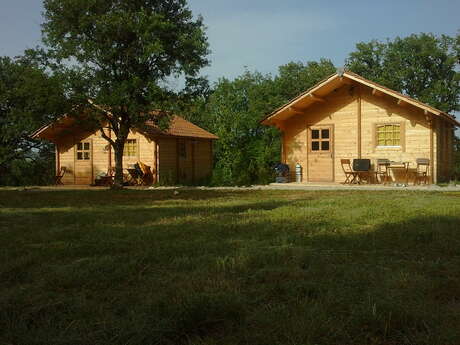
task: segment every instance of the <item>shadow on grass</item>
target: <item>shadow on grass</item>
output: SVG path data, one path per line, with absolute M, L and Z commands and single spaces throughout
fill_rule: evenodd
M 144 202 L 90 210 L 76 208 L 62 211 L 41 231 L 22 229 L 27 237 L 13 238 L 4 248 L 0 305 L 0 342 L 15 344 L 325 344 L 399 344 L 454 345 L 460 342 L 460 215 L 412 216 L 402 221 L 393 221 L 391 217 L 354 223 L 356 219 L 340 217 L 328 208 L 321 208 L 314 197 L 295 200 L 252 200 L 229 205 L 184 205 L 182 200 L 145 209 Z M 53 214 L 47 211 L 40 216 L 26 216 L 33 224 Z M 43 247 L 15 247 L 33 241 L 43 243 Z M 62 246 L 49 244 L 57 240 L 67 244 Z M 17 261 L 17 265 L 8 266 L 7 259 Z M 12 213 L 6 220 L 10 225 L 14 220 Z M 57 233 L 59 226 L 69 226 Z

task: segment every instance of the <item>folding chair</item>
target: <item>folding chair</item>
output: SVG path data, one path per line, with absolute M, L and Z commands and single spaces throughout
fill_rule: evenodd
M 54 181 L 55 185 L 63 185 L 62 180 L 62 179 L 65 174 L 67 169 L 63 165 L 63 168 L 62 166 L 57 174 L 56 173 L 55 179 Z
M 141 171 L 140 177 L 142 186 L 143 185 L 149 185 L 153 183 L 153 175 L 151 171 L 150 166 L 148 166 L 142 162 L 138 162 L 138 165 Z
M 387 184 L 389 181 L 389 177 L 390 177 L 388 168 L 390 164 L 390 160 L 388 159 L 377 159 L 377 165 L 376 178 L 380 177 L 380 183 Z
M 358 175 L 358 173 L 352 170 L 351 163 L 350 159 L 341 159 L 341 165 L 346 178 L 343 184 L 350 184 L 354 183 Z
M 426 158 L 419 158 L 415 160 L 417 165 L 415 173 L 414 185 L 419 184 L 420 184 L 422 180 L 426 185 L 428 182 L 429 175 L 430 160 Z

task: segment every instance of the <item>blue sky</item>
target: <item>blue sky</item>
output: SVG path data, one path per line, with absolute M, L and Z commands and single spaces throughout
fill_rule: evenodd
M 212 64 L 202 72 L 214 81 L 223 76 L 232 78 L 242 73 L 245 67 L 267 73 L 276 73 L 277 67 L 290 61 L 301 61 L 316 60 L 322 57 L 330 58 L 337 66 L 343 65 L 345 59 L 359 41 L 392 38 L 422 32 L 452 35 L 456 34 L 460 28 L 459 16 L 460 8 L 460 0 L 442 0 L 430 1 L 426 0 L 374 1 L 349 0 L 345 1 L 271 0 L 189 0 L 189 4 L 195 14 L 202 14 L 208 29 L 208 35 L 212 51 L 211 58 Z M 0 9 L 0 55 L 13 56 L 19 54 L 27 47 L 33 47 L 40 42 L 41 0 L 1 0 Z

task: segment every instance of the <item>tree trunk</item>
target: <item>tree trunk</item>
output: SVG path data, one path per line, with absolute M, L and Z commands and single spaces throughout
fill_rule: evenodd
M 114 182 L 112 186 L 112 189 L 122 189 L 123 187 L 123 155 L 125 140 L 121 140 L 117 138 L 115 141 L 114 149 L 115 161 L 115 175 Z

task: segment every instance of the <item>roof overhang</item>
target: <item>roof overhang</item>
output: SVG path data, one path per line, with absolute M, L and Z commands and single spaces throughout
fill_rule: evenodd
M 135 129 L 135 130 L 154 137 L 181 137 L 201 139 L 218 140 L 218 136 L 215 135 L 192 123 L 177 115 L 173 115 L 169 128 L 165 130 L 161 130 L 154 124 L 147 121 L 145 125 Z M 64 115 L 55 121 L 44 126 L 43 126 L 31 134 L 30 137 L 34 139 L 42 139 L 57 143 L 61 138 L 71 134 L 82 133 L 89 133 L 97 131 L 99 128 L 94 127 L 90 128 L 85 127 L 85 123 L 70 115 Z
M 45 125 L 38 129 L 29 136 L 33 139 L 44 139 L 49 141 L 54 142 L 65 132 L 70 131 L 76 127 L 76 120 L 72 116 L 64 115 L 55 121 L 46 125 Z
M 412 98 L 378 84 L 349 71 L 336 73 L 328 77 L 298 96 L 294 98 L 264 118 L 261 123 L 265 125 L 280 126 L 280 122 L 299 114 L 304 114 L 306 109 L 316 103 L 323 103 L 327 101 L 323 98 L 335 89 L 347 84 L 349 85 L 358 84 L 364 85 L 372 89 L 373 95 L 387 95 L 395 98 L 398 104 L 403 106 L 408 104 L 423 110 L 426 116 L 432 115 L 441 117 L 456 126 L 460 127 L 460 122 L 453 116 Z

